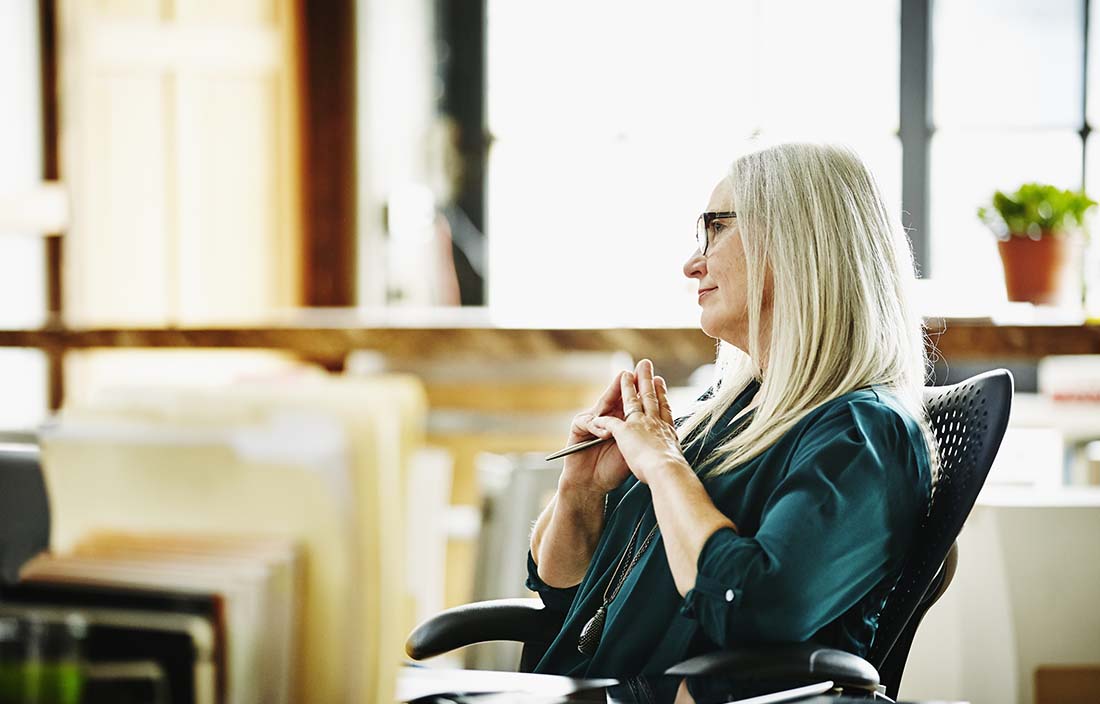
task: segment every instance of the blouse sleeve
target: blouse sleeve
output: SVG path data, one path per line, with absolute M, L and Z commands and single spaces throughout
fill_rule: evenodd
M 527 558 L 527 574 L 526 587 L 530 590 L 537 593 L 548 610 L 564 614 L 567 613 L 578 591 L 579 584 L 568 588 L 558 588 L 545 584 L 537 573 L 537 566 L 529 550 Z
M 903 419 L 890 409 L 874 402 L 854 400 L 830 409 L 797 440 L 789 468 L 767 499 L 756 535 L 747 538 L 730 529 L 719 530 L 708 539 L 699 555 L 697 582 L 685 598 L 681 613 L 698 620 L 704 633 L 721 648 L 742 641 L 804 641 L 853 606 L 889 572 L 898 531 L 906 541 L 916 521 L 922 497 L 915 482 L 915 466 Z

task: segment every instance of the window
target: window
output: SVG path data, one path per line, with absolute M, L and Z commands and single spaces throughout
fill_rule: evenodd
M 37 0 L 10 0 L 0 4 L 0 95 L 4 96 L 5 106 L 0 112 L 0 199 L 9 203 L 39 186 L 42 175 L 41 128 Z M 0 326 L 8 328 L 39 327 L 45 319 L 45 247 L 39 233 L 8 230 L 2 223 L 13 220 L 10 213 L 0 212 Z M 3 401 L 0 405 L 0 430 L 22 430 L 36 426 L 46 415 L 46 360 L 39 350 L 0 349 L 0 386 L 3 390 Z
M 652 4 L 557 2 L 552 9 L 535 10 L 499 0 L 488 0 L 487 123 L 494 140 L 487 158 L 487 227 L 490 253 L 489 300 L 495 310 L 521 320 L 540 310 L 607 320 L 600 308 L 621 311 L 628 290 L 638 324 L 687 323 L 691 287 L 675 273 L 691 246 L 683 239 L 710 186 L 749 134 L 845 141 L 856 147 L 875 171 L 891 204 L 901 209 L 901 144 L 898 138 L 900 37 L 916 28 L 901 26 L 901 2 L 911 21 L 930 19 L 927 41 L 917 43 L 931 70 L 919 104 L 931 104 L 930 128 L 915 147 L 929 150 L 929 165 L 910 173 L 923 187 L 916 206 L 929 215 L 916 235 L 929 245 L 920 265 L 938 302 L 990 313 L 1005 304 L 1003 275 L 993 236 L 975 214 L 994 192 L 1039 179 L 1068 189 L 1100 183 L 1100 149 L 1087 138 L 1099 110 L 1100 66 L 1095 39 L 1085 48 L 1093 0 L 980 0 L 815 3 L 801 0 L 726 2 L 699 0 L 678 4 L 674 13 Z M 1100 309 L 1100 248 L 1093 246 L 1086 272 L 1096 271 L 1090 292 Z
M 42 126 L 38 63 L 39 59 L 37 9 L 37 0 L 15 0 L 0 4 L 0 94 L 5 96 L 5 109 L 0 112 L 0 199 L 9 201 L 35 189 L 42 180 Z M 43 244 L 37 232 L 12 231 L 0 225 L 0 325 L 7 327 L 36 327 L 43 323 L 45 309 L 45 269 Z M 0 213 L 0 223 L 10 219 L 10 213 Z
M 1004 281 L 994 237 L 976 218 L 976 208 L 989 200 L 994 190 L 1013 190 L 1026 181 L 1043 181 L 1074 190 L 1082 186 L 1083 71 L 1084 21 L 1082 0 L 1018 0 L 1010 5 L 994 0 L 968 0 L 933 3 L 932 44 L 932 96 L 934 131 L 931 144 L 930 201 L 931 273 L 932 279 L 958 285 L 966 283 L 966 296 L 979 299 L 990 309 L 1005 301 Z
M 542 6 L 489 0 L 487 24 L 487 120 L 493 143 L 488 155 L 486 199 L 489 249 L 489 305 L 502 323 L 560 320 L 572 324 L 695 325 L 694 285 L 679 270 L 693 250 L 692 227 L 712 188 L 751 134 L 846 141 L 860 151 L 877 173 L 888 198 L 900 209 L 900 145 L 898 139 L 899 3 L 876 0 L 813 3 L 796 0 L 757 0 L 736 3 L 700 0 L 678 3 L 674 12 L 657 3 L 564 1 Z

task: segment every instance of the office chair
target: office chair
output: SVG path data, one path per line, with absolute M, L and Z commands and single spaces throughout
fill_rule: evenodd
M 1009 371 L 1001 369 L 986 372 L 950 386 L 925 388 L 924 401 L 940 457 L 940 471 L 928 511 L 917 530 L 909 556 L 881 614 L 878 629 L 866 659 L 847 652 L 807 643 L 760 645 L 705 654 L 681 662 L 666 671 L 669 675 L 738 677 L 797 682 L 832 680 L 845 691 L 883 694 L 895 700 L 914 635 L 924 615 L 951 583 L 958 557 L 956 539 L 986 479 L 1007 426 L 1014 384 Z M 519 641 L 524 644 L 519 670 L 531 671 L 561 627 L 560 616 L 544 609 L 539 598 L 495 600 L 465 605 L 441 612 L 416 628 L 406 642 L 407 655 L 417 661 L 468 645 L 495 640 Z

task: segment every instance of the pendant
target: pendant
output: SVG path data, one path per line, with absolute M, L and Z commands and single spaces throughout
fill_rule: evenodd
M 601 640 L 607 610 L 606 604 L 600 606 L 592 618 L 585 624 L 579 637 L 577 647 L 579 652 L 587 656 L 593 656 Z

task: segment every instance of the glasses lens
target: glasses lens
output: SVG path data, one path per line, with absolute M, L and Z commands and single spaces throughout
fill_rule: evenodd
M 696 239 L 698 248 L 701 254 L 705 254 L 707 249 L 708 239 L 704 215 L 700 215 L 696 224 Z

